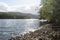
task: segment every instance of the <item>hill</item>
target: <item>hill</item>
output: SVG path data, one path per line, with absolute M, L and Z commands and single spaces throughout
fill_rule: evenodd
M 37 15 L 35 15 L 27 13 L 15 12 L 0 12 L 0 19 L 38 19 L 40 17 Z

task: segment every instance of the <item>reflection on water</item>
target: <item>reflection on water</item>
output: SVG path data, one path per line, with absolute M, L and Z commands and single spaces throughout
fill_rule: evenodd
M 0 19 L 0 40 L 7 40 L 8 39 L 12 36 L 16 36 L 30 31 L 33 31 L 38 28 L 39 24 L 38 26 L 39 22 L 38 19 Z

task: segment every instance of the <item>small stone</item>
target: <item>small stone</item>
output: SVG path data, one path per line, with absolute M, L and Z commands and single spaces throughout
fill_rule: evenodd
M 38 40 L 42 40 L 40 37 Z

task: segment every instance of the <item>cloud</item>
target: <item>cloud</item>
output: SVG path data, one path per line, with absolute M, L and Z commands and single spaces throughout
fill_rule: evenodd
M 0 11 L 7 11 L 8 7 L 9 7 L 6 3 L 0 2 Z
M 37 7 L 36 4 L 32 3 L 34 4 L 29 4 L 17 5 L 11 6 L 3 2 L 0 2 L 0 13 L 1 11 L 5 12 L 9 11 L 9 12 L 13 11 L 14 12 L 20 12 L 31 13 L 35 14 L 35 8 Z

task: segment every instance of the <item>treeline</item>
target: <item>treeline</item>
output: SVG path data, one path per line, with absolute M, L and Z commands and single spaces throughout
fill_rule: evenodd
M 22 13 L 16 12 L 0 12 L 0 19 L 22 19 L 29 18 L 26 16 L 22 15 Z
M 39 13 L 40 11 L 40 19 L 46 19 L 51 23 L 59 24 L 60 26 L 60 0 L 41 0 L 43 6 L 40 10 Z

